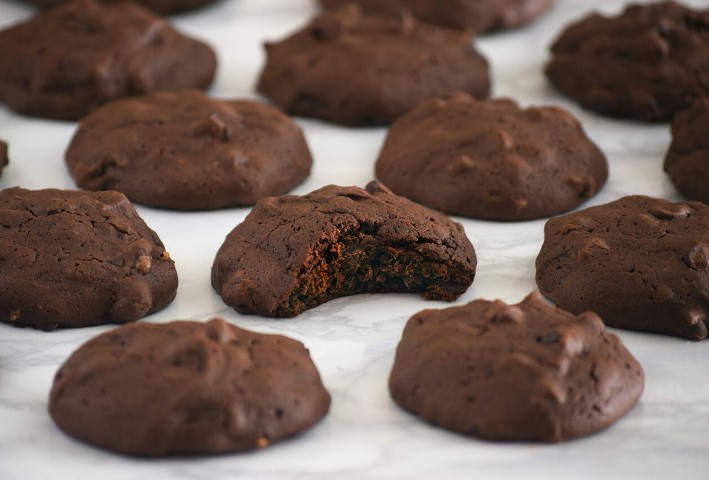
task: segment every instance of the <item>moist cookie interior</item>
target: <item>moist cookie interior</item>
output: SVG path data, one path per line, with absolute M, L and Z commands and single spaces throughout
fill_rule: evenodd
M 400 241 L 385 242 L 375 239 L 375 232 L 358 231 L 338 237 L 335 242 L 324 241 L 313 247 L 311 259 L 301 269 L 298 275 L 298 282 L 285 302 L 279 306 L 276 312 L 276 316 L 291 316 L 293 311 L 300 312 L 339 297 L 367 293 L 422 293 L 425 298 L 445 300 L 453 300 L 465 291 L 467 285 L 464 271 L 446 263 L 433 260 L 417 249 L 418 242 Z

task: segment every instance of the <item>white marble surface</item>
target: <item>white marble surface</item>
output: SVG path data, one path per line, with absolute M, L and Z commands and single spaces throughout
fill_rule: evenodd
M 693 343 L 674 338 L 628 332 L 618 332 L 646 370 L 647 386 L 640 403 L 615 426 L 599 434 L 560 445 L 502 444 L 483 442 L 436 429 L 399 410 L 389 399 L 386 387 L 396 345 L 407 318 L 420 309 L 445 305 L 406 295 L 373 295 L 338 299 L 287 321 L 241 316 L 226 307 L 208 284 L 212 259 L 227 232 L 245 217 L 246 209 L 199 213 L 176 213 L 138 207 L 148 224 L 158 232 L 176 262 L 181 284 L 174 304 L 143 321 L 163 322 L 175 319 L 206 319 L 218 314 L 246 328 L 288 334 L 307 344 L 333 399 L 330 413 L 318 426 L 301 436 L 254 453 L 185 459 L 145 460 L 122 457 L 81 444 L 60 433 L 47 415 L 47 397 L 55 370 L 78 345 L 110 327 L 102 327 L 46 333 L 0 325 L 0 480 L 66 479 L 330 479 L 408 479 L 421 478 L 532 479 L 605 478 L 632 479 L 707 479 L 709 470 L 709 342 Z M 480 39 L 479 46 L 493 64 L 495 94 L 517 97 L 522 103 L 562 104 L 579 116 L 590 135 L 607 154 L 612 171 L 608 185 L 590 204 L 605 203 L 626 194 L 639 193 L 679 199 L 661 169 L 662 159 L 670 138 L 667 125 L 643 125 L 602 118 L 582 111 L 549 88 L 541 72 L 547 57 L 546 49 L 563 24 L 595 8 L 610 12 L 620 10 L 619 0 L 559 0 L 557 8 L 528 28 Z M 254 96 L 253 87 L 263 59 L 261 42 L 278 38 L 300 25 L 317 10 L 313 0 L 225 0 L 210 8 L 173 18 L 183 30 L 212 42 L 222 62 L 211 93 L 217 97 Z M 503 224 L 461 219 L 479 254 L 479 269 L 474 285 L 456 304 L 484 297 L 517 302 L 534 288 L 534 260 L 541 244 L 543 221 Z M 63 165 L 63 153 L 76 125 L 17 116 L 0 106 L 0 138 L 10 141 L 11 163 L 0 178 L 0 186 L 75 188 Z M 373 163 L 384 136 L 385 129 L 351 130 L 300 119 L 315 156 L 313 175 L 294 192 L 303 194 L 327 183 L 364 185 L 373 175 Z M 0 0 L 0 28 L 11 24 L 33 13 L 25 3 Z M 707 0 L 687 2 L 696 6 L 707 5 Z

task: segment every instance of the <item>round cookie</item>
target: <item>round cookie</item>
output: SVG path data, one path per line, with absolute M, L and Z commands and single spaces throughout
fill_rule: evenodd
M 9 163 L 8 148 L 8 144 L 0 139 L 0 176 L 2 173 L 3 167 L 8 165 Z
M 447 97 L 425 101 L 395 121 L 390 129 L 376 165 L 376 177 L 395 193 L 446 213 L 493 220 L 524 220 L 550 216 L 568 211 L 595 195 L 607 180 L 608 170 L 605 156 L 586 136 L 579 122 L 565 110 L 553 107 L 531 107 L 523 110 L 511 100 L 478 101 L 466 94 L 458 93 Z
M 337 8 L 348 3 L 357 3 L 366 13 L 376 13 L 397 14 L 405 9 L 411 12 L 418 19 L 425 22 L 460 29 L 466 29 L 479 33 L 514 28 L 531 21 L 553 5 L 556 0 L 461 0 L 455 1 L 423 0 L 319 0 L 322 6 L 329 9 Z
M 216 1 L 214 0 L 133 0 L 160 14 L 168 14 L 197 9 Z M 65 3 L 71 0 L 28 0 L 32 3 L 46 9 Z M 126 0 L 99 0 L 103 3 L 117 3 Z
M 574 313 L 590 310 L 600 315 L 608 326 L 627 329 L 654 332 L 699 340 L 707 337 L 709 302 L 709 206 L 699 202 L 672 203 L 666 200 L 640 196 L 629 196 L 616 201 L 549 220 L 545 226 L 545 240 L 536 261 L 536 281 L 541 292 L 560 307 Z
M 697 101 L 690 109 L 678 113 L 674 118 L 672 124 L 672 132 L 673 140 L 665 159 L 664 168 L 669 175 L 677 190 L 691 200 L 697 200 L 709 204 L 709 96 Z
M 216 67 L 215 53 L 205 44 L 181 35 L 166 21 L 145 8 L 130 1 L 107 5 L 91 0 L 73 0 L 0 32 L 0 100 L 13 110 L 28 115 L 59 119 L 76 120 L 95 107 L 114 99 L 156 90 L 172 90 L 186 88 L 207 88 L 212 81 Z
M 234 228 L 218 251 L 212 269 L 212 284 L 226 303 L 242 313 L 252 313 L 272 317 L 291 317 L 337 297 L 366 293 L 421 293 L 425 298 L 451 301 L 463 294 L 473 282 L 476 265 L 475 252 L 461 225 L 440 214 L 393 194 L 378 182 L 370 182 L 365 189 L 330 185 L 304 196 L 288 196 L 261 199 L 242 223 Z
M 258 83 L 258 90 L 291 114 L 313 117 L 342 125 L 357 126 L 388 124 L 424 99 L 458 90 L 466 91 L 479 98 L 489 96 L 490 82 L 487 62 L 473 47 L 471 34 L 429 25 L 416 21 L 406 13 L 396 18 L 380 15 L 363 15 L 357 6 L 349 5 L 317 17 L 303 29 L 280 42 L 266 44 L 268 60 Z
M 83 327 L 109 323 L 123 323 L 137 320 L 168 305 L 175 298 L 178 280 L 174 264 L 159 238 L 144 222 L 124 195 L 117 192 L 82 192 L 52 189 L 32 191 L 19 188 L 0 190 L 0 224 L 3 228 L 0 244 L 0 321 L 17 326 L 29 326 L 44 330 L 52 330 L 58 327 Z
M 606 331 L 601 319 L 589 311 L 578 316 L 548 306 L 537 292 L 516 305 L 481 300 L 442 310 L 425 310 L 412 317 L 407 324 L 397 351 L 389 383 L 390 394 L 397 404 L 428 422 L 463 434 L 488 440 L 557 442 L 594 433 L 614 423 L 636 404 L 644 388 L 644 371 L 618 337 Z
M 65 156 L 71 174 L 81 188 L 91 190 L 119 190 L 132 200 L 151 206 L 187 210 L 253 205 L 259 198 L 284 194 L 304 180 L 310 173 L 312 158 L 300 128 L 288 117 L 270 106 L 247 100 L 213 100 L 198 91 L 157 92 L 115 101 L 96 109 L 82 119 Z
M 327 413 L 331 399 L 321 383 L 319 374 L 303 344 L 285 336 L 260 334 L 233 326 L 219 318 L 205 323 L 179 321 L 163 324 L 142 323 L 123 326 L 94 338 L 75 351 L 56 374 L 49 401 L 49 412 L 59 428 L 69 435 L 90 444 L 125 454 L 148 456 L 219 453 L 262 448 L 277 440 L 294 435 L 313 426 Z
M 661 2 L 652 4 L 628 6 L 622 15 L 614 18 L 592 15 L 568 27 L 551 47 L 553 58 L 546 68 L 546 74 L 557 88 L 589 110 L 615 117 L 624 117 L 647 121 L 663 121 L 671 119 L 675 113 L 689 107 L 694 100 L 709 93 L 709 10 L 696 11 L 675 2 Z

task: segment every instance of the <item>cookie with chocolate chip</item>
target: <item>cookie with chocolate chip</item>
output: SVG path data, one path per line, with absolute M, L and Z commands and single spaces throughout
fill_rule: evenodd
M 606 331 L 602 321 L 596 314 L 589 312 L 576 315 L 548 306 L 537 292 L 516 305 L 508 305 L 501 301 L 477 300 L 466 305 L 440 310 L 425 310 L 413 316 L 407 324 L 398 347 L 389 382 L 390 395 L 399 406 L 438 426 L 478 438 L 500 441 L 531 441 L 558 442 L 590 434 L 606 428 L 618 420 L 636 404 L 644 389 L 644 376 L 642 368 L 618 337 Z
M 700 201 L 709 204 L 709 140 L 709 96 L 699 100 L 690 108 L 677 114 L 674 118 L 672 124 L 672 142 L 665 158 L 664 168 L 677 190 L 690 199 Z
M 233 326 L 219 318 L 205 323 L 182 321 L 160 324 L 141 323 L 120 327 L 90 340 L 73 353 L 56 374 L 49 401 L 49 411 L 56 424 L 67 434 L 87 443 L 124 454 L 147 456 L 220 453 L 262 448 L 277 440 L 294 435 L 313 426 L 327 413 L 331 399 L 306 348 L 299 342 L 283 336 L 256 333 Z
M 611 203 L 550 219 L 545 226 L 545 240 L 536 261 L 536 281 L 541 292 L 560 307 L 573 313 L 589 310 L 598 313 L 607 325 L 618 328 L 655 332 L 698 340 L 707 338 L 709 322 L 709 206 L 700 202 L 674 202 L 643 196 L 629 196 Z
M 175 298 L 177 287 L 177 276 L 174 264 L 159 238 L 145 223 L 124 195 L 117 192 L 82 192 L 52 189 L 35 191 L 18 188 L 0 190 L 0 272 L 0 321 L 17 326 L 28 326 L 44 330 L 53 330 L 59 327 L 83 327 L 109 323 L 122 323 L 134 321 L 165 307 Z
M 389 131 L 376 165 L 376 177 L 394 192 L 415 201 L 450 214 L 493 220 L 524 220 L 551 216 L 571 210 L 596 194 L 607 180 L 608 166 L 604 155 L 586 135 L 578 121 L 564 109 L 553 107 L 530 107 L 523 110 L 512 100 L 479 101 L 464 93 L 457 94 L 425 101 L 393 123 Z
M 424 99 L 458 90 L 465 91 L 480 99 L 489 96 L 490 82 L 487 62 L 474 48 L 471 34 L 421 23 L 406 13 L 396 17 L 377 15 L 364 15 L 355 4 L 319 15 L 303 29 L 280 42 L 265 44 L 268 58 L 258 84 L 258 90 L 290 114 L 312 117 L 348 126 L 360 126 L 388 124 Z
M 301 129 L 287 116 L 270 106 L 250 100 L 213 100 L 197 91 L 157 92 L 115 101 L 98 108 L 82 119 L 65 156 L 69 170 L 79 187 L 89 190 L 119 190 L 133 201 L 157 207 L 191 210 L 253 205 L 259 198 L 284 194 L 304 180 L 310 173 L 312 158 Z
M 272 317 L 291 317 L 337 297 L 367 293 L 421 293 L 425 298 L 452 301 L 466 291 L 473 281 L 477 261 L 474 249 L 461 225 L 440 214 L 394 194 L 377 182 L 371 182 L 365 189 L 354 187 L 327 186 L 304 196 L 285 196 L 260 200 L 242 223 L 234 228 L 218 251 L 212 269 L 212 284 L 226 303 L 242 313 L 251 313 Z
M 672 1 L 631 5 L 618 17 L 609 17 L 593 14 L 569 26 L 551 46 L 553 58 L 546 68 L 546 75 L 558 89 L 588 109 L 609 116 L 630 118 L 645 121 L 669 121 L 675 113 L 689 107 L 696 99 L 709 94 L 709 10 L 696 10 Z
M 0 101 L 16 112 L 34 116 L 70 120 L 76 120 L 97 106 L 118 98 L 160 90 L 191 88 L 206 89 L 212 81 L 216 67 L 216 56 L 209 46 L 179 33 L 164 19 L 134 2 L 122 2 L 108 5 L 92 0 L 73 0 L 65 4 L 44 12 L 0 32 Z
M 323 7 L 330 9 L 339 7 L 348 3 L 355 3 L 368 13 L 375 13 L 398 14 L 403 10 L 408 10 L 417 18 L 422 21 L 447 27 L 470 30 L 478 33 L 508 29 L 520 26 L 531 21 L 544 12 L 554 4 L 556 0 L 460 0 L 454 1 L 424 0 L 319 0 Z

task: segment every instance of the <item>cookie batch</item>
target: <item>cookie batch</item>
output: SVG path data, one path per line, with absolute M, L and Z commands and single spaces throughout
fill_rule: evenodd
M 116 191 L 90 192 L 50 189 L 33 191 L 15 187 L 0 191 L 3 234 L 0 243 L 2 270 L 0 277 L 0 321 L 17 326 L 28 326 L 44 330 L 53 330 L 60 327 L 83 327 L 109 323 L 122 323 L 134 321 L 165 307 L 175 298 L 178 283 L 177 274 L 173 261 L 155 232 L 148 227 L 125 196 Z
M 260 200 L 242 223 L 229 233 L 217 254 L 212 269 L 212 285 L 219 292 L 226 303 L 242 313 L 252 313 L 272 317 L 291 317 L 339 296 L 368 293 L 420 293 L 424 298 L 451 301 L 463 294 L 473 282 L 477 261 L 476 254 L 461 225 L 440 214 L 394 194 L 375 180 L 364 188 L 327 186 L 304 196 L 285 196 Z
M 645 5 L 629 5 L 619 17 L 608 17 L 593 15 L 568 27 L 551 47 L 552 58 L 546 68 L 547 77 L 558 89 L 588 109 L 613 117 L 630 118 L 649 122 L 670 120 L 677 113 L 708 94 L 709 76 L 709 10 L 695 11 L 672 0 Z
M 308 353 L 300 342 L 278 335 L 268 335 L 243 330 L 218 318 L 205 322 L 177 321 L 159 325 L 143 322 L 127 325 L 94 338 L 75 351 L 57 373 L 50 396 L 49 409 L 51 416 L 61 429 L 75 438 L 120 453 L 144 456 L 162 456 L 168 454 L 198 454 L 232 452 L 266 447 L 271 443 L 311 427 L 327 413 L 331 400 Z
M 607 427 L 627 412 L 638 400 L 644 388 L 644 374 L 637 361 L 617 337 L 607 331 L 600 317 L 589 311 L 577 316 L 547 305 L 539 293 L 533 293 L 517 305 L 508 305 L 501 301 L 476 300 L 465 305 L 439 310 L 425 310 L 413 316 L 407 323 L 398 347 L 389 382 L 391 396 L 397 404 L 428 422 L 467 435 L 490 440 L 558 442 L 589 434 Z
M 353 3 L 361 7 L 367 13 L 379 13 L 391 15 L 397 15 L 403 10 L 409 11 L 413 16 L 425 22 L 446 27 L 472 31 L 476 33 L 482 33 L 508 29 L 517 27 L 533 20 L 553 5 L 555 0 L 459 0 L 454 2 L 434 0 L 318 0 L 321 5 L 328 9 L 338 8 L 349 3 Z
M 473 46 L 473 36 L 467 32 L 448 29 L 420 22 L 405 11 L 396 17 L 374 14 L 365 14 L 355 5 L 348 5 L 339 9 L 321 14 L 303 29 L 277 43 L 266 43 L 267 62 L 258 81 L 257 90 L 290 114 L 316 118 L 348 126 L 387 125 L 423 100 L 455 91 L 465 91 L 478 98 L 487 98 L 490 90 L 490 77 L 487 61 Z
M 181 90 L 174 92 L 160 91 L 119 100 L 97 108 L 80 120 L 78 129 L 65 153 L 67 167 L 80 188 L 93 191 L 114 190 L 122 192 L 133 201 L 149 206 L 179 210 L 200 210 L 252 205 L 262 197 L 285 194 L 309 176 L 312 163 L 311 153 L 300 128 L 282 112 L 266 104 L 249 100 L 214 100 L 197 90 Z
M 7 143 L 1 140 L 0 141 L 0 175 L 2 172 L 2 168 L 9 164 L 9 155 L 8 153 L 9 147 Z
M 79 123 L 64 153 L 66 168 L 79 190 L 6 188 L 0 191 L 0 323 L 44 330 L 127 323 L 87 341 L 56 372 L 48 409 L 56 425 L 71 437 L 122 454 L 148 456 L 211 454 L 259 449 L 312 428 L 326 416 L 332 399 L 305 345 L 288 337 L 251 332 L 220 319 L 158 323 L 138 320 L 167 307 L 177 296 L 179 262 L 131 203 L 177 212 L 252 207 L 246 218 L 228 233 L 211 263 L 211 288 L 237 313 L 286 320 L 344 295 L 411 292 L 429 300 L 454 302 L 472 286 L 477 267 L 477 251 L 463 226 L 446 215 L 504 222 L 546 219 L 544 243 L 536 259 L 536 291 L 517 305 L 481 299 L 448 308 L 424 310 L 409 318 L 398 346 L 388 385 L 391 399 L 403 409 L 439 427 L 484 440 L 559 442 L 605 430 L 635 406 L 646 383 L 640 362 L 606 326 L 701 340 L 709 335 L 709 210 L 706 184 L 709 177 L 709 13 L 672 2 L 628 6 L 618 17 L 593 16 L 570 23 L 554 43 L 544 72 L 556 90 L 598 114 L 647 122 L 672 121 L 672 141 L 663 166 L 672 182 L 690 201 L 677 202 L 637 195 L 583 209 L 609 180 L 609 161 L 571 112 L 556 106 L 522 106 L 512 99 L 490 97 L 495 78 L 488 61 L 475 47 L 474 35 L 519 28 L 553 8 L 554 0 L 459 1 L 398 0 L 393 2 L 320 0 L 321 13 L 282 40 L 265 42 L 263 69 L 253 84 L 261 99 L 210 98 L 208 91 L 217 71 L 217 56 L 206 42 L 183 35 L 160 15 L 200 8 L 210 0 L 144 0 L 140 2 L 34 0 L 45 10 L 0 32 L 0 102 L 18 114 Z M 298 122 L 290 116 L 307 117 L 342 129 L 388 126 L 367 186 L 324 185 L 305 195 L 288 194 L 307 179 L 317 161 Z M 0 140 L 0 173 L 8 164 L 8 144 Z
M 27 115 L 56 119 L 77 120 L 97 106 L 118 98 L 158 90 L 172 90 L 188 88 L 206 89 L 212 82 L 216 68 L 216 55 L 207 44 L 183 35 L 173 28 L 167 21 L 151 11 L 133 2 L 122 2 L 105 5 L 94 0 L 72 0 L 0 32 L 0 101 L 16 112 Z
M 397 120 L 390 128 L 375 167 L 376 177 L 397 193 L 429 207 L 451 214 L 475 218 L 504 221 L 524 220 L 547 217 L 573 209 L 596 194 L 605 183 L 608 175 L 608 166 L 605 156 L 585 134 L 580 124 L 571 114 L 558 107 L 530 107 L 522 110 L 513 100 L 478 101 L 461 92 L 425 101 Z

